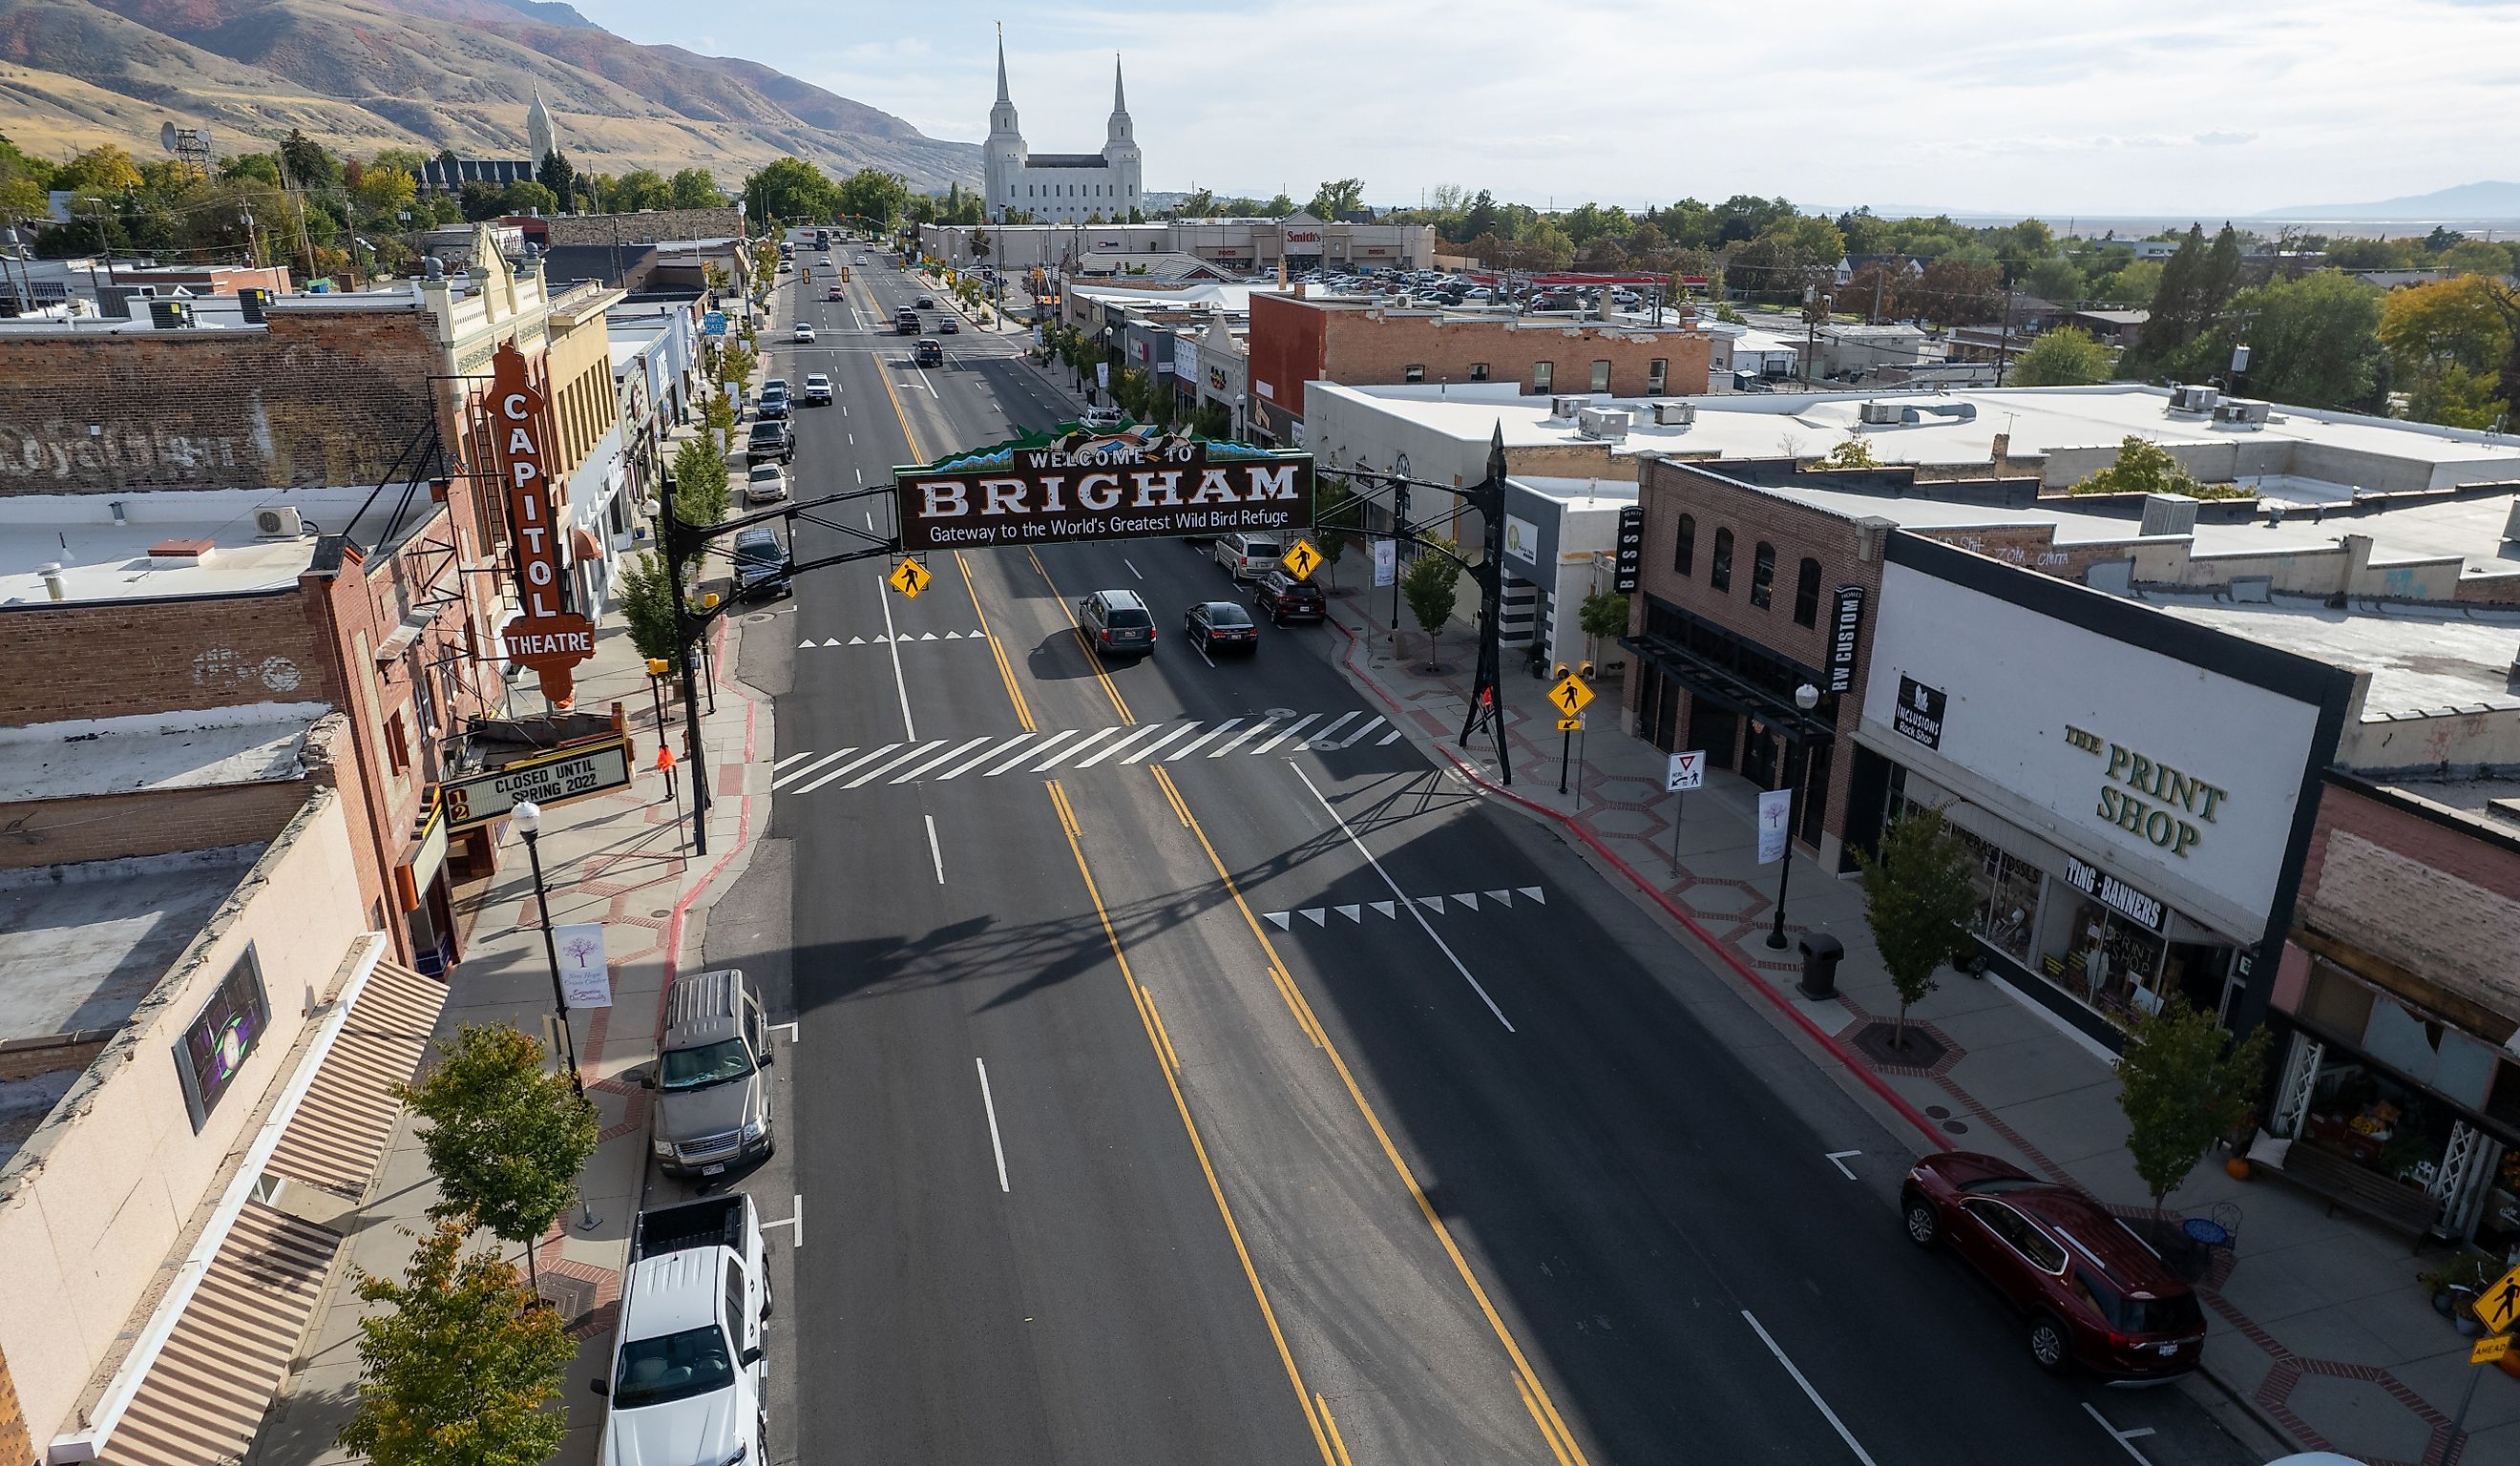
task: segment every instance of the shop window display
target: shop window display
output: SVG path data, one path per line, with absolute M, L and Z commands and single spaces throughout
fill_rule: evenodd
M 1962 842 L 1977 860 L 1973 878 L 1982 901 L 1971 924 L 1971 931 L 2017 961 L 2028 965 L 2043 875 L 2037 867 L 1966 830 L 1958 830 Z

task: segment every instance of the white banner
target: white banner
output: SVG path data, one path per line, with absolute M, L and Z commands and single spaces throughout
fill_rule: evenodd
M 559 966 L 561 984 L 566 1004 L 572 1009 L 609 1007 L 612 1003 L 602 923 L 568 923 L 553 927 L 553 939 Z
M 1107 391 L 1109 387 L 1109 366 L 1108 361 L 1096 363 L 1096 380 L 1099 387 Z
M 1396 557 L 1394 542 L 1387 540 L 1377 540 L 1372 544 L 1373 561 L 1372 586 L 1384 587 L 1394 584 Z
M 1757 805 L 1758 860 L 1761 864 L 1776 863 L 1785 858 L 1793 791 L 1788 789 L 1760 792 Z

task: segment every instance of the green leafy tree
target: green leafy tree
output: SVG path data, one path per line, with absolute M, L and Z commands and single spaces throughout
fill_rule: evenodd
M 54 189 L 91 195 L 116 195 L 140 189 L 144 180 L 139 168 L 128 152 L 117 146 L 109 144 L 78 154 L 58 169 L 51 185 Z
M 698 166 L 679 169 L 669 180 L 669 206 L 678 209 L 719 208 L 726 201 L 712 175 Z
M 1342 477 L 1316 473 L 1311 498 L 1312 541 L 1323 559 L 1323 568 L 1334 587 L 1335 568 L 1347 549 L 1347 531 L 1357 524 L 1358 506 L 1352 501 L 1351 489 Z M 1220 422 L 1208 436 L 1222 436 L 1228 424 Z M 1221 419 L 1226 415 L 1220 407 L 1215 415 Z M 1209 424 L 1202 422 L 1202 431 Z
M 626 213 L 672 207 L 672 190 L 665 178 L 652 168 L 638 168 L 625 173 L 615 180 L 609 205 L 612 212 Z
M 758 366 L 758 357 L 750 347 L 741 342 L 732 342 L 724 348 L 720 361 L 720 377 L 739 403 L 747 395 L 749 382 Z
M 2166 448 L 2137 435 L 2123 437 L 2115 462 L 2072 486 L 2068 492 L 2077 495 L 2101 494 L 2180 494 L 2201 498 L 2203 487 Z
M 2231 347 L 2245 339 L 2252 352 L 2247 378 L 2250 394 L 2307 407 L 2371 410 L 2379 407 L 2381 291 L 2335 270 L 2320 270 L 2294 281 L 2277 281 L 2244 289 L 2230 298 L 2232 321 L 2211 334 L 2211 364 L 2228 363 Z
M 342 180 L 342 164 L 333 154 L 299 130 L 292 128 L 279 149 L 280 159 L 290 182 L 302 189 L 328 189 L 339 185 Z
M 682 644 L 676 613 L 676 595 L 665 565 L 657 554 L 643 552 L 621 571 L 622 604 L 630 635 L 644 659 L 668 662 L 668 675 L 680 674 Z
M 464 1254 L 467 1227 L 450 1219 L 423 1236 L 400 1281 L 362 1276 L 355 1293 L 372 1310 L 361 1317 L 355 1414 L 339 1434 L 339 1444 L 377 1466 L 539 1466 L 557 1452 L 568 1433 L 566 1412 L 546 1407 L 560 1392 L 576 1348 L 557 1311 L 544 1306 L 512 1266 L 490 1249 Z
M 2149 1190 L 2156 1214 L 2215 1140 L 2237 1132 L 2246 1121 L 2265 1078 L 2269 1032 L 2263 1027 L 2235 1044 L 2212 1013 L 2191 1007 L 2183 996 L 2174 993 L 2157 1012 L 2136 1015 L 2116 1072 L 2122 1086 L 2118 1102 L 2130 1125 L 2128 1144 L 2137 1172 Z
M 537 211 L 547 216 L 558 211 L 558 198 L 551 190 L 532 180 L 520 179 L 506 187 L 500 198 L 500 207 L 508 214 L 522 214 Z
M 739 421 L 739 412 L 729 396 L 722 392 L 708 395 L 702 403 L 701 414 L 707 441 L 720 452 L 722 463 L 724 451 L 732 448 L 732 437 Z
M 1827 469 L 1872 468 L 1881 466 L 1867 438 L 1851 430 L 1827 452 L 1815 462 L 1818 467 Z
M 2113 364 L 2112 350 L 2079 328 L 2067 326 L 2047 332 L 2013 360 L 2009 372 L 2009 384 L 2028 387 L 2089 384 L 2106 379 Z
M 791 155 L 773 161 L 747 176 L 742 192 L 748 217 L 763 222 L 773 219 L 822 219 L 832 215 L 833 186 L 818 167 Z
M 547 1052 L 540 1041 L 502 1024 L 463 1025 L 452 1044 L 438 1043 L 438 1061 L 418 1086 L 402 1088 L 400 1097 L 429 1125 L 421 1141 L 441 1193 L 429 1210 L 431 1218 L 466 1220 L 510 1242 L 525 1244 L 529 1272 L 534 1269 L 532 1246 L 576 1197 L 577 1176 L 596 1146 L 599 1127 L 594 1106 L 574 1092 L 568 1077 L 546 1069 Z
M 1588 595 L 1579 605 L 1578 622 L 1588 641 L 1587 657 L 1598 657 L 1602 643 L 1613 643 L 1627 634 L 1631 618 L 1631 596 L 1623 593 L 1605 591 Z
M 1458 597 L 1459 569 L 1450 558 L 1428 548 L 1410 563 L 1401 574 L 1401 591 L 1413 617 L 1429 638 L 1429 672 L 1436 669 L 1435 654 L 1438 635 L 1454 612 Z M 1443 548 L 1451 549 L 1449 542 L 1443 542 Z
M 728 461 L 707 435 L 688 441 L 677 450 L 672 466 L 675 490 L 675 515 L 685 523 L 703 527 L 723 522 L 730 504 L 730 474 Z
M 1891 1046 L 1905 1048 L 1905 1022 L 1910 1007 L 1936 990 L 1939 969 L 1971 952 L 1971 939 L 1962 924 L 1983 902 L 1971 878 L 1975 864 L 1961 838 L 1947 825 L 1938 810 L 1912 806 L 1882 837 L 1877 855 L 1856 852 L 1867 900 L 1867 920 L 1900 1003 Z
M 375 219 L 393 219 L 399 210 L 407 208 L 417 197 L 417 180 L 414 175 L 398 168 L 372 163 L 361 170 L 357 183 L 350 188 L 350 195 L 364 217 Z
M 1327 221 L 1334 221 L 1344 214 L 1361 210 L 1364 185 L 1361 179 L 1351 178 L 1323 182 L 1306 208 L 1314 217 Z
M 559 200 L 572 207 L 579 195 L 576 170 L 560 151 L 555 150 L 546 154 L 536 167 L 536 180 Z

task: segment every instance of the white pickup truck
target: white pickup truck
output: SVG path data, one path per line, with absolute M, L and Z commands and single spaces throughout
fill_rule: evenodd
M 638 1214 L 620 1302 L 611 1376 L 592 1385 L 611 1401 L 599 1457 L 604 1466 L 757 1466 L 766 1456 L 765 1329 L 772 1305 L 760 1222 L 749 1196 L 732 1194 Z

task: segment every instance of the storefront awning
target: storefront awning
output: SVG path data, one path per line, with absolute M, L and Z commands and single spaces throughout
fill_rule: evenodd
M 1780 733 L 1814 745 L 1830 743 L 1835 737 L 1833 726 L 1760 686 L 1667 638 L 1645 633 L 1620 639 L 1620 645 L 1656 664 L 1688 685 L 1694 693 L 1750 716 Z
M 365 1192 L 402 1107 L 392 1090 L 413 1076 L 448 994 L 444 982 L 382 959 L 376 966 L 266 1166 L 264 1172 L 355 1201 Z
M 260 1203 L 248 1202 L 112 1437 L 102 1459 L 116 1466 L 187 1466 L 243 1459 L 287 1374 L 343 1237 Z

